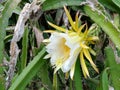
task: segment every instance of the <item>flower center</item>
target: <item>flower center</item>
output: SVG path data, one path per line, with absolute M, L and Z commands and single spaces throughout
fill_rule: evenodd
M 61 41 L 61 45 L 62 43 L 61 48 L 62 52 L 60 53 L 63 53 L 63 58 L 62 56 L 63 63 L 66 59 L 67 61 L 67 59 L 70 55 L 70 48 L 65 44 L 66 42 L 65 38 L 62 38 Z

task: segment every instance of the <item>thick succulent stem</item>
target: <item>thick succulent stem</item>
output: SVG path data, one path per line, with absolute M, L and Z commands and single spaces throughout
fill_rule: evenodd
M 88 4 L 89 5 L 84 5 L 84 10 L 87 15 L 96 23 L 100 26 L 103 30 L 110 38 L 119 50 L 120 50 L 120 32 L 116 26 L 106 17 L 108 16 L 106 16 L 99 10 L 93 6 L 92 6 Z

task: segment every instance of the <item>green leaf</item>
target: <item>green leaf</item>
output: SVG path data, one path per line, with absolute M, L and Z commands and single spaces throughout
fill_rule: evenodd
M 59 90 L 58 85 L 58 79 L 57 74 L 56 72 L 53 76 L 53 89 L 51 90 Z
M 3 41 L 6 34 L 4 33 L 6 33 L 5 30 L 8 24 L 8 21 L 10 17 L 11 16 L 13 11 L 17 6 L 21 0 L 8 0 L 6 4 L 5 5 L 4 10 L 3 8 L 2 14 L 0 18 L 0 26 L 1 24 L 0 29 L 0 42 L 1 40 L 0 48 L 0 57 L 1 55 L 0 60 L 0 64 L 1 62 L 3 57 L 3 53 L 4 43 Z M 14 3 L 13 4 L 13 2 L 14 2 Z
M 43 3 L 42 8 L 45 12 L 47 10 L 56 9 L 62 7 L 66 5 L 68 6 L 72 6 L 76 5 L 79 6 L 80 5 L 82 1 L 86 1 L 84 0 L 47 0 Z
M 99 84 L 102 84 L 102 90 L 109 90 L 108 87 L 109 86 L 108 83 L 108 78 L 107 69 L 109 68 L 106 68 L 103 72 L 101 78 L 101 83 Z
M 45 90 L 44 87 L 40 89 L 38 90 Z
M 74 76 L 75 89 L 76 90 L 83 90 L 82 87 L 82 82 L 81 78 L 82 80 L 81 76 L 80 63 L 79 58 L 76 63 Z
M 0 10 L 1 12 L 4 7 L 1 3 L 0 5 Z
M 22 9 L 18 6 L 14 9 L 13 13 L 14 11 L 14 13 L 19 15 Z
M 11 34 L 7 35 L 4 39 L 4 43 L 6 43 L 10 42 L 13 36 L 13 34 Z
M 116 5 L 120 8 L 120 0 L 112 0 Z
M 45 86 L 51 90 L 52 90 L 52 85 L 51 81 L 49 77 L 48 66 L 47 62 L 45 62 L 43 66 L 41 68 L 39 73 L 38 74 L 42 82 Z M 45 59 L 45 61 L 46 61 L 46 60 Z M 46 90 L 46 89 L 45 88 L 45 90 Z
M 119 29 L 120 24 L 119 20 L 120 22 L 120 19 L 119 14 L 114 14 L 114 18 L 113 22 Z
M 85 80 L 87 81 L 86 82 L 88 86 L 91 90 L 102 90 L 100 89 L 96 89 L 99 84 L 99 80 L 95 78 L 89 78 Z
M 63 84 L 66 84 L 65 76 L 63 71 L 61 70 L 60 69 L 58 74 L 60 79 Z
M 21 9 L 18 5 L 13 11 L 15 13 L 19 15 L 21 11 Z M 4 7 L 1 3 L 0 5 L 0 12 L 3 8 L 4 10 Z
M 114 53 L 111 47 L 106 47 L 105 49 L 105 53 L 106 57 L 105 55 L 106 60 L 105 63 L 106 67 L 111 67 L 109 68 L 114 67 L 116 66 L 116 63 Z
M 120 13 L 119 9 L 120 10 L 112 1 L 113 0 L 98 0 L 100 3 L 112 11 L 114 11 Z M 114 1 L 115 1 L 116 0 L 114 0 Z
M 3 53 L 4 49 L 4 39 L 6 35 L 6 30 L 5 30 L 8 25 L 8 21 L 10 17 L 11 16 L 13 11 L 17 6 L 20 2 L 22 0 L 8 0 L 6 3 L 4 8 L 1 14 L 0 19 L 0 63 L 1 65 L 4 55 Z M 4 82 L 3 84 L 4 81 L 2 81 L 2 83 L 0 79 L 0 86 L 1 90 L 3 90 L 4 86 Z M 0 78 L 4 78 L 2 77 L 3 71 L 3 67 L 0 67 L 0 71 L 1 77 Z
M 42 59 L 46 51 L 45 52 L 45 48 L 44 48 L 37 54 L 39 55 L 36 55 L 33 59 L 28 65 L 17 78 L 13 83 L 9 89 L 7 90 L 24 90 L 24 89 L 26 86 L 30 81 L 36 74 L 40 68 L 44 65 L 45 61 L 46 60 Z
M 28 33 L 29 35 L 28 27 L 25 27 L 25 29 L 22 42 L 22 49 L 21 62 L 21 73 L 22 71 L 26 66 L 27 59 L 27 55 L 28 43 Z
M 119 75 L 120 69 L 120 65 L 116 63 L 115 59 L 114 52 L 111 47 L 108 47 L 106 48 L 105 49 L 106 61 L 108 66 L 110 70 L 110 77 L 112 81 L 113 86 L 115 90 L 120 90 L 120 83 L 119 78 L 120 80 L 120 73 Z
M 108 19 L 109 18 L 105 16 L 101 11 L 96 9 L 95 7 L 91 7 L 90 5 L 85 5 L 84 8 L 85 13 L 96 23 L 101 27 L 106 34 L 108 34 L 108 35 L 119 50 L 120 50 L 120 38 L 119 40 L 120 36 L 120 33 L 118 29 L 117 27 L 116 29 L 116 25 L 115 27 L 112 22 Z

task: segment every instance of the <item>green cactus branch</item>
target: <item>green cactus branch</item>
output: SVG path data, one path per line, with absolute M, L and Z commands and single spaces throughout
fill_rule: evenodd
M 104 15 L 101 11 L 96 9 L 96 8 L 89 5 L 85 5 L 84 8 L 85 13 L 95 22 L 100 26 L 103 30 L 110 38 L 119 50 L 120 50 L 120 32 L 116 26 Z

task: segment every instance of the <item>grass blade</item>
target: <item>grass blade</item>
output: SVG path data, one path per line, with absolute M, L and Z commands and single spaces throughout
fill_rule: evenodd
M 41 67 L 41 69 L 40 69 L 40 73 L 38 73 L 38 74 L 42 82 L 48 89 L 52 90 L 52 83 L 49 76 L 49 72 L 48 72 L 48 65 L 47 62 L 44 63 L 44 65 Z M 46 61 L 46 60 L 45 60 Z M 46 90 L 46 89 L 45 90 Z
M 81 61 L 77 60 L 75 68 L 74 80 L 75 84 L 75 90 L 83 90 L 82 87 L 81 72 L 80 67 L 80 62 Z
M 26 66 L 27 58 L 27 54 L 28 40 L 28 36 L 29 30 L 28 32 L 28 27 L 26 27 L 24 33 L 22 43 L 22 48 L 23 46 L 22 50 L 21 61 L 21 73 L 22 71 Z
M 13 11 L 17 6 L 21 0 L 8 0 L 6 4 L 5 3 L 5 7 L 2 12 L 2 16 L 0 18 L 0 39 L 1 43 L 0 48 L 0 57 L 1 55 L 0 60 L 0 64 L 3 58 L 3 55 L 4 43 L 3 41 L 6 34 L 5 30 L 8 25 L 8 21 L 10 17 L 11 16 Z M 13 4 L 13 2 L 14 2 L 14 3 Z
M 3 53 L 4 49 L 4 39 L 6 35 L 6 30 L 5 30 L 8 25 L 8 21 L 10 17 L 11 16 L 13 11 L 17 6 L 21 0 L 8 0 L 6 3 L 1 15 L 0 20 L 0 42 L 1 40 L 0 47 L 0 63 L 1 65 L 4 55 Z M 0 79 L 1 77 L 0 84 L 0 90 L 3 90 L 4 88 L 5 87 L 3 81 L 4 83 L 3 79 L 3 75 L 2 77 L 3 72 L 3 68 L 1 66 L 0 68 L 0 75 L 1 73 Z
M 101 76 L 102 76 L 101 79 L 101 83 L 99 84 L 102 84 L 102 90 L 109 90 L 108 87 L 108 79 L 107 68 L 103 71 L 103 72 Z
M 33 59 L 23 71 L 13 83 L 9 89 L 7 90 L 24 90 L 24 89 L 29 82 L 36 74 L 40 68 L 44 65 L 45 61 L 45 60 L 42 59 L 42 58 L 46 51 L 45 52 L 45 48 L 43 48 L 42 51 L 39 52 L 38 55 L 33 58 Z
M 55 73 L 53 77 L 53 89 L 51 90 L 59 90 L 58 85 L 58 80 L 57 73 Z

